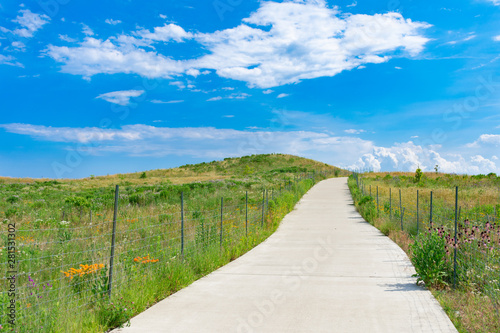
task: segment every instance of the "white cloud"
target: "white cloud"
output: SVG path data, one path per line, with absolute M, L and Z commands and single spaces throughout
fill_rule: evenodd
M 217 101 L 222 100 L 222 97 L 221 96 L 218 96 L 214 97 L 207 99 L 207 101 Z
M 181 42 L 185 39 L 189 39 L 193 37 L 193 34 L 185 31 L 182 27 L 172 23 L 170 24 L 166 24 L 161 27 L 155 27 L 153 33 L 148 30 L 141 30 L 135 33 L 142 38 L 147 39 L 154 41 L 158 41 L 167 42 L 173 40 L 177 42 Z
M 29 38 L 33 37 L 34 33 L 40 29 L 46 24 L 50 22 L 50 17 L 44 14 L 38 14 L 34 13 L 27 9 L 23 9 L 19 11 L 20 15 L 19 15 L 12 21 L 19 24 L 22 28 L 14 29 L 13 33 L 21 37 Z
M 492 134 L 482 134 L 477 140 L 472 143 L 465 145 L 469 148 L 476 148 L 480 146 L 485 144 L 488 145 L 493 145 L 497 146 L 500 145 L 500 135 Z
M 500 42 L 500 35 L 496 35 L 498 36 L 495 36 L 492 38 L 493 40 L 498 42 L 499 40 Z
M 83 23 L 81 24 L 82 26 L 82 32 L 87 36 L 93 36 L 94 34 L 93 30 L 87 25 Z
M 167 78 L 175 74 L 184 74 L 193 69 L 201 71 L 214 70 L 221 77 L 244 81 L 250 86 L 265 88 L 300 82 L 305 79 L 336 75 L 343 71 L 358 68 L 365 64 L 386 62 L 395 57 L 412 57 L 418 55 L 429 40 L 421 35 L 421 31 L 431 25 L 406 19 L 401 14 L 393 12 L 371 15 L 354 15 L 341 13 L 336 7 L 330 8 L 321 0 L 303 0 L 305 1 L 261 2 L 260 8 L 236 27 L 211 33 L 192 33 L 173 23 L 163 25 L 152 30 L 145 29 L 104 40 L 88 38 L 81 45 L 70 48 L 49 45 L 46 54 L 63 64 L 63 71 L 87 77 L 97 74 L 132 73 L 155 78 Z M 190 38 L 201 44 L 208 53 L 198 58 L 175 61 L 170 56 L 155 52 L 154 44 L 161 42 L 182 42 Z
M 145 91 L 143 90 L 128 90 L 124 91 L 118 91 L 102 94 L 96 97 L 96 98 L 105 100 L 105 101 L 116 104 L 124 106 L 129 105 L 130 103 L 131 98 L 138 97 L 142 95 Z
M 450 45 L 454 45 L 460 43 L 468 41 L 476 38 L 476 35 L 473 33 L 469 33 L 469 35 L 465 37 L 458 40 L 448 41 L 450 42 L 444 43 Z
M 24 67 L 20 62 L 16 61 L 16 58 L 12 56 L 8 56 L 0 54 L 0 66 L 1 64 L 8 65 L 18 67 Z
M 428 39 L 418 33 L 430 25 L 404 19 L 400 13 L 394 13 L 367 15 L 342 15 L 336 8 L 327 8 L 323 1 L 307 1 L 303 3 L 293 2 L 263 2 L 260 8 L 236 28 L 216 32 L 212 34 L 198 34 L 196 39 L 207 47 L 212 53 L 199 59 L 194 63 L 203 68 L 214 68 L 220 76 L 245 81 L 250 85 L 263 88 L 277 86 L 323 76 L 333 76 L 343 71 L 355 68 L 363 64 L 386 62 L 397 53 L 414 56 L 421 52 Z M 266 31 L 255 27 L 257 26 L 269 27 Z
M 236 89 L 232 87 L 231 87 L 223 87 L 222 90 L 228 90 L 231 91 Z
M 374 146 L 371 152 L 365 153 L 359 158 L 357 162 L 350 165 L 350 169 L 370 169 L 374 171 L 389 170 L 414 171 L 418 166 L 424 171 L 431 171 L 437 163 L 440 171 L 450 173 L 463 173 L 472 174 L 498 172 L 500 169 L 493 161 L 485 158 L 478 154 L 462 152 L 461 154 L 451 153 L 440 153 L 430 148 L 425 148 L 410 141 L 406 143 L 396 143 L 391 147 L 378 147 Z
M 365 130 L 364 130 L 348 129 L 343 131 L 346 133 L 351 134 L 360 134 L 366 132 Z
M 282 98 L 290 96 L 291 95 L 284 93 L 282 93 L 278 95 L 277 98 Z
M 232 115 L 225 115 L 222 117 L 227 118 L 233 118 L 236 116 Z
M 75 43 L 76 41 L 75 39 L 68 37 L 70 36 L 60 34 L 59 37 L 60 40 L 65 41 L 71 43 Z
M 26 47 L 26 46 L 23 42 L 19 41 L 13 41 L 11 44 L 12 47 L 19 51 L 24 51 Z
M 357 5 L 357 1 L 355 1 L 351 4 L 346 6 L 347 7 L 356 7 Z
M 82 76 L 89 79 L 92 75 L 101 74 L 132 73 L 151 78 L 171 78 L 171 76 L 184 72 L 185 67 L 182 63 L 152 52 L 148 52 L 139 48 L 121 47 L 116 45 L 110 40 L 103 41 L 90 37 L 86 37 L 84 41 L 77 47 L 55 46 L 49 45 L 44 53 L 57 61 L 63 63 L 62 70 L 64 72 Z
M 75 144 L 80 148 L 86 144 L 93 154 L 108 153 L 118 153 L 133 156 L 150 156 L 187 155 L 195 157 L 226 157 L 261 153 L 278 152 L 300 155 L 353 169 L 358 169 L 413 171 L 419 166 L 425 171 L 432 171 L 435 165 L 439 165 L 439 170 L 452 173 L 486 174 L 492 172 L 500 173 L 500 169 L 496 163 L 497 159 L 493 153 L 478 153 L 476 149 L 456 149 L 461 153 L 436 151 L 441 147 L 423 147 L 412 142 L 396 143 L 388 147 L 377 146 L 374 142 L 347 136 L 336 136 L 324 132 L 304 131 L 289 131 L 279 130 L 271 131 L 254 127 L 248 130 L 219 129 L 211 127 L 199 127 L 179 128 L 157 127 L 139 124 L 124 126 L 118 129 L 104 129 L 93 127 L 80 128 L 54 127 L 26 124 L 2 124 L 1 128 L 10 133 L 26 135 L 41 141 L 63 142 Z M 498 150 L 496 146 L 489 151 L 494 153 Z
M 123 22 L 119 20 L 107 19 L 106 18 L 105 23 L 106 23 L 110 25 L 116 25 L 121 23 Z
M 402 69 L 402 67 L 396 66 L 393 68 L 400 70 Z
M 269 89 L 262 91 L 264 95 L 265 94 L 270 94 L 274 92 L 273 90 Z
M 500 5 L 500 0 L 485 0 L 492 3 L 493 5 L 498 6 Z
M 226 98 L 231 99 L 245 99 L 251 96 L 252 95 L 250 95 L 246 93 L 234 93 L 230 95 Z
M 172 100 L 168 101 L 156 100 L 151 100 L 151 103 L 158 104 L 172 104 L 181 103 L 185 101 L 183 100 Z

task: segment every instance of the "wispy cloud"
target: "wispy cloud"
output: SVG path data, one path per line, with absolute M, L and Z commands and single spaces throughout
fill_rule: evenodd
M 18 67 L 25 67 L 20 62 L 16 61 L 16 58 L 12 56 L 8 55 L 7 56 L 5 55 L 0 54 L 0 64 L 3 64 Z
M 138 124 L 124 126 L 118 129 L 104 129 L 93 127 L 80 128 L 58 127 L 15 123 L 0 125 L 6 132 L 29 136 L 40 141 L 62 142 L 83 145 L 93 154 L 123 154 L 129 156 L 161 156 L 176 155 L 198 157 L 213 157 L 217 158 L 279 151 L 324 160 L 327 155 L 327 162 L 338 164 L 339 159 L 345 162 L 341 166 L 354 169 L 391 170 L 413 171 L 419 166 L 424 170 L 432 170 L 437 163 L 441 171 L 446 172 L 478 174 L 500 171 L 496 164 L 498 160 L 495 154 L 500 144 L 500 135 L 483 135 L 478 141 L 478 145 L 488 144 L 494 146 L 489 151 L 479 152 L 477 147 L 463 147 L 459 154 L 455 152 L 439 151 L 440 146 L 425 147 L 409 142 L 395 143 L 389 147 L 377 146 L 374 142 L 350 136 L 337 136 L 323 132 L 305 131 L 268 131 L 257 128 L 250 130 L 221 129 L 210 127 L 194 127 L 178 128 L 158 127 Z
M 33 37 L 34 33 L 42 28 L 46 24 L 50 22 L 50 17 L 44 14 L 39 14 L 31 12 L 29 9 L 22 9 L 18 12 L 21 13 L 12 22 L 18 23 L 21 27 L 14 30 L 13 33 L 21 37 L 29 38 Z
M 498 36 L 495 36 L 492 38 L 493 40 L 498 42 L 499 40 L 500 42 L 500 35 L 496 35 Z
M 82 32 L 87 36 L 93 36 L 95 34 L 93 30 L 87 25 L 83 23 L 81 24 L 82 26 Z
M 346 133 L 351 134 L 360 134 L 366 132 L 365 130 L 359 129 L 361 130 L 353 129 L 348 129 L 343 131 Z
M 139 97 L 141 95 L 146 91 L 143 90 L 128 90 L 124 91 L 118 91 L 106 93 L 100 95 L 95 98 L 106 100 L 105 101 L 116 104 L 124 106 L 129 105 L 130 103 L 131 98 L 135 97 Z
M 65 41 L 71 43 L 75 43 L 76 41 L 77 40 L 70 37 L 67 35 L 65 35 L 59 34 L 59 39 L 63 41 Z
M 120 20 L 106 19 L 105 22 L 106 23 L 110 25 L 116 25 L 122 23 L 122 21 Z
M 222 100 L 222 97 L 220 96 L 215 96 L 217 97 L 213 97 L 206 100 L 210 102 L 213 101 L 217 101 Z
M 166 101 L 158 100 L 154 99 L 156 100 L 152 100 L 149 102 L 156 104 L 171 104 L 182 103 L 185 101 L 183 100 L 174 100 Z
M 277 98 L 282 98 L 290 96 L 291 95 L 284 93 L 282 93 L 278 95 Z

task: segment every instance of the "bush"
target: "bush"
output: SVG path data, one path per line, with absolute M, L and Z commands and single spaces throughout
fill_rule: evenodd
M 414 244 L 410 245 L 411 255 L 411 260 L 416 270 L 418 278 L 417 282 L 422 281 L 429 286 L 433 286 L 437 288 L 448 285 L 453 274 L 452 264 L 448 258 L 446 250 L 446 243 L 444 238 L 438 235 L 437 231 L 428 231 L 428 232 L 420 234 L 415 240 Z

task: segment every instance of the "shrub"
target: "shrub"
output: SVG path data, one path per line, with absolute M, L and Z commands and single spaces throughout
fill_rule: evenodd
M 19 201 L 19 197 L 15 195 L 9 197 L 5 200 L 11 204 L 15 203 L 15 202 Z
M 422 170 L 418 167 L 416 170 L 415 175 L 415 183 L 419 183 L 421 181 L 423 174 Z
M 445 286 L 450 282 L 453 272 L 451 263 L 448 259 L 446 251 L 446 242 L 444 238 L 438 235 L 437 231 L 428 231 L 428 232 L 420 234 L 415 240 L 414 244 L 410 245 L 411 255 L 411 260 L 416 270 L 418 278 L 417 282 L 422 281 L 427 285 L 437 287 L 437 288 Z

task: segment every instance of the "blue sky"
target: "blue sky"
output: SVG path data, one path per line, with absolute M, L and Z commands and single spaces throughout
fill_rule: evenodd
M 48 0 L 19 2 L 0 0 L 0 176 L 74 178 L 173 167 L 185 164 L 259 153 L 291 153 L 347 168 L 413 171 L 418 166 L 430 172 L 437 164 L 440 171 L 470 174 L 500 172 L 500 74 L 500 0 L 410 1 L 330 1 L 318 0 L 272 1 L 230 0 L 198 1 L 94 1 Z

